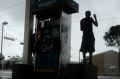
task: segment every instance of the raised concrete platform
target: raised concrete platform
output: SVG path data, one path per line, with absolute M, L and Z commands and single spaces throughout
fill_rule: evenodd
M 12 74 L 12 79 L 33 79 L 33 73 L 34 69 L 32 65 L 19 64 L 15 64 L 13 65 Z
M 74 63 L 70 63 L 69 65 L 68 63 L 67 71 L 67 75 L 68 79 L 75 79 L 73 78 L 80 79 L 97 79 L 97 75 L 98 77 L 97 72 L 97 67 L 95 65 L 87 64 Z
M 65 72 L 66 72 L 66 74 L 62 74 L 57 72 L 58 71 L 54 72 L 51 72 L 51 69 L 48 73 L 45 69 L 45 71 L 41 70 L 43 71 L 34 71 L 33 66 L 29 65 L 21 65 L 23 64 L 14 65 L 13 68 L 12 79 L 97 79 L 97 67 L 95 65 L 85 64 L 75 63 L 72 63 L 68 64 L 67 68 Z

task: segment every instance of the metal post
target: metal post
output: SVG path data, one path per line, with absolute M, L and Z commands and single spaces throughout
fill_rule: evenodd
M 32 55 L 30 49 L 31 42 L 29 41 L 31 41 L 31 37 L 33 32 L 33 18 L 34 18 L 31 11 L 31 4 L 33 0 L 26 0 L 26 4 L 25 13 L 25 20 L 24 33 L 24 43 L 23 56 L 23 64 L 32 64 Z
M 2 25 L 2 29 L 1 42 L 1 59 L 2 61 L 3 52 L 2 54 L 3 44 L 3 37 L 4 25 L 5 25 L 9 24 L 7 22 L 3 22 Z M 2 63 L 2 71 L 3 69 L 3 61 Z
M 79 54 L 79 64 L 81 62 L 80 59 L 80 51 Z
M 1 41 L 1 57 L 2 57 L 2 53 L 3 43 L 3 32 L 4 26 L 3 28 L 4 25 L 2 23 L 2 30 Z M 1 58 L 1 59 L 2 59 L 2 58 Z

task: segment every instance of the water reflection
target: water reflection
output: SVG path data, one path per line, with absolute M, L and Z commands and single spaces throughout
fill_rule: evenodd
M 0 70 L 0 79 L 12 79 L 12 71 L 10 70 Z
M 98 76 L 98 79 L 120 79 L 120 76 Z
M 12 70 L 0 70 L 0 79 L 12 79 Z M 120 76 L 118 75 L 116 76 L 98 76 L 98 79 L 120 79 Z

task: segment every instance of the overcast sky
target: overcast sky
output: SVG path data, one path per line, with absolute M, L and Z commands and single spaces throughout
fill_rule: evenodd
M 25 0 L 0 0 L 0 32 L 1 32 L 2 22 L 7 21 L 8 23 L 8 24 L 4 26 L 4 36 L 7 36 L 15 39 L 15 41 L 12 41 L 4 39 L 3 44 L 3 56 L 4 54 L 6 58 L 9 56 L 15 56 L 17 55 L 22 56 L 23 48 L 23 46 L 19 44 L 21 43 L 19 42 L 23 42 L 24 26 L 24 20 L 25 16 L 24 18 L 25 14 L 24 16 L 25 12 Z M 1 33 L 0 34 L 0 39 L 1 37 Z
M 103 40 L 103 36 L 106 31 L 108 31 L 108 29 L 112 26 L 116 26 L 114 25 L 120 24 L 120 10 L 119 8 L 120 0 L 73 0 L 76 1 L 79 5 L 79 13 L 76 13 L 72 15 L 72 28 L 71 45 L 71 60 L 74 61 L 78 61 L 79 59 L 79 51 L 78 53 L 81 44 L 82 36 L 82 32 L 78 29 L 80 29 L 80 23 L 79 23 L 81 19 L 85 17 L 84 14 L 86 10 L 89 10 L 93 13 L 91 14 L 96 14 L 97 16 L 98 21 L 99 25 L 98 27 L 94 27 L 94 31 L 96 42 L 95 44 L 95 48 L 96 50 L 94 54 L 97 54 L 105 51 L 112 50 L 116 50 L 117 52 L 117 48 L 113 48 L 107 47 L 105 45 L 105 41 Z M 18 55 L 22 56 L 22 54 L 23 50 L 22 45 L 18 44 L 23 41 L 24 28 L 25 4 L 25 0 L 0 0 L 0 23 L 2 27 L 2 22 L 7 21 L 8 23 L 8 25 L 5 25 L 4 31 L 4 35 L 6 35 L 12 37 L 16 39 L 15 41 L 12 41 L 4 39 L 3 50 L 3 52 L 6 57 L 9 56 L 13 56 Z M 1 31 L 1 27 L 0 28 Z M 1 34 L 0 36 L 1 38 Z
M 106 47 L 105 45 L 105 41 L 104 41 L 103 37 L 106 31 L 108 31 L 111 26 L 116 26 L 114 25 L 120 24 L 120 10 L 119 8 L 120 0 L 73 0 L 76 1 L 79 5 L 79 13 L 75 14 L 72 15 L 73 19 L 72 17 L 72 45 L 71 43 L 72 48 L 71 53 L 72 57 L 71 60 L 76 61 L 80 60 L 79 59 L 79 56 L 78 51 L 80 47 L 82 38 L 82 32 L 80 30 L 80 20 L 86 16 L 84 15 L 86 10 L 90 10 L 92 12 L 92 16 L 94 14 L 98 15 L 97 16 L 99 26 L 98 27 L 94 27 L 94 32 L 96 41 L 95 42 L 95 50 L 96 50 L 94 54 L 96 54 L 106 51 L 110 50 L 114 50 L 118 51 L 117 48 Z M 81 55 L 82 57 L 82 54 Z

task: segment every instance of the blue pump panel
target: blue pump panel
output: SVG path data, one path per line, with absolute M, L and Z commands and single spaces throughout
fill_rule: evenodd
M 56 54 L 54 53 L 50 54 L 41 54 L 37 56 L 36 61 L 36 69 L 53 69 L 57 70 L 59 65 L 59 61 L 58 63 L 59 59 L 59 54 L 57 52 Z

